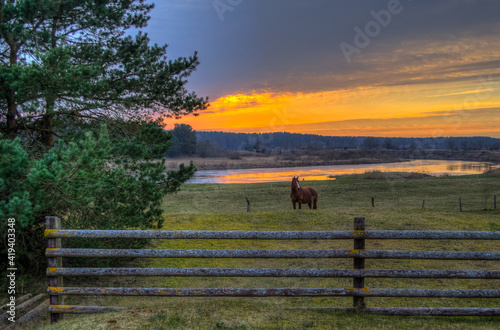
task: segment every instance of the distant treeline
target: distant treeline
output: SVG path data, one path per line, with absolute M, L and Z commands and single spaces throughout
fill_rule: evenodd
M 323 136 L 319 135 L 281 132 L 271 133 L 233 133 L 209 131 L 210 132 L 196 131 L 197 141 L 210 141 L 216 144 L 220 148 L 235 151 L 257 149 L 273 149 L 277 148 L 290 149 L 311 149 L 315 150 L 326 149 L 346 149 L 357 148 L 374 149 L 379 148 L 404 150 L 405 149 L 437 149 L 460 150 L 500 150 L 500 139 L 496 138 L 475 136 L 473 137 L 447 137 L 425 138 L 380 137 L 334 136 Z

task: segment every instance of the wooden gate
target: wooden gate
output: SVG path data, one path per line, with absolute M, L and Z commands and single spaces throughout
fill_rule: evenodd
M 355 218 L 353 231 L 178 231 L 140 230 L 62 230 L 58 217 L 47 217 L 45 235 L 48 240 L 47 249 L 49 286 L 51 322 L 57 322 L 63 313 L 92 313 L 118 309 L 114 307 L 63 305 L 62 296 L 73 295 L 167 296 L 171 297 L 188 296 L 234 296 L 257 297 L 284 296 L 353 296 L 353 308 L 342 308 L 371 313 L 401 315 L 437 315 L 500 316 L 500 308 L 413 308 L 393 307 L 387 308 L 367 307 L 363 297 L 441 297 L 464 298 L 500 298 L 500 289 L 405 289 L 365 288 L 364 278 L 449 278 L 472 279 L 500 279 L 500 270 L 426 270 L 404 269 L 364 269 L 366 258 L 388 259 L 494 260 L 500 260 L 500 251 L 425 251 L 391 250 L 365 250 L 366 239 L 474 240 L 500 240 L 500 231 L 397 231 L 391 230 L 365 231 L 365 218 Z M 192 288 L 92 287 L 64 287 L 61 279 L 66 276 L 194 276 L 217 277 L 344 277 L 353 278 L 353 288 Z M 353 250 L 216 250 L 114 249 L 77 249 L 63 248 L 60 243 L 62 238 L 78 238 L 88 238 L 211 239 L 322 240 L 353 240 Z M 62 257 L 87 257 L 192 258 L 353 258 L 353 269 L 303 269 L 239 268 L 235 269 L 219 268 L 62 268 Z

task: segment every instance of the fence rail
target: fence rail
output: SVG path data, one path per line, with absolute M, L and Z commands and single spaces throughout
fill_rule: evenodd
M 500 308 L 451 308 L 431 307 L 433 308 L 419 307 L 415 308 L 409 307 L 375 307 L 373 308 L 365 308 L 362 312 L 370 314 L 390 315 L 411 316 L 495 316 L 500 315 Z M 342 307 L 293 307 L 292 310 L 314 309 L 327 310 L 356 311 L 356 308 Z
M 354 230 L 350 231 L 166 231 L 116 230 L 60 230 L 60 220 L 54 217 L 47 217 L 45 235 L 48 239 L 47 250 L 49 287 L 51 320 L 56 323 L 64 313 L 94 313 L 118 309 L 113 307 L 93 306 L 65 306 L 62 298 L 66 295 L 105 295 L 192 297 L 233 296 L 242 297 L 353 296 L 353 308 L 324 308 L 363 311 L 369 313 L 400 315 L 489 315 L 500 316 L 500 308 L 367 308 L 364 297 L 432 297 L 465 298 L 500 298 L 500 289 L 403 289 L 365 288 L 364 278 L 450 278 L 473 279 L 500 279 L 500 270 L 429 270 L 407 269 L 363 269 L 366 258 L 387 259 L 487 260 L 500 260 L 500 251 L 451 251 L 365 250 L 365 239 L 404 239 L 441 240 L 445 239 L 500 240 L 500 231 L 365 231 L 365 218 L 354 218 Z M 231 277 L 353 277 L 353 288 L 166 288 L 74 287 L 65 287 L 62 280 L 66 276 L 178 276 Z M 78 238 L 144 238 L 167 239 L 266 239 L 270 240 L 325 239 L 354 239 L 353 250 L 201 250 L 129 249 L 76 249 L 62 248 L 61 239 Z M 178 258 L 353 258 L 353 269 L 310 269 L 236 268 L 63 268 L 62 257 L 105 257 Z
M 358 230 L 346 231 L 184 231 L 134 230 L 67 230 L 45 229 L 45 238 L 136 238 L 159 239 L 267 239 L 271 240 L 322 239 L 412 239 L 435 240 L 447 239 L 486 240 L 500 240 L 500 231 L 421 231 L 417 230 L 399 231 L 395 230 L 373 231 Z
M 368 297 L 435 297 L 439 298 L 443 297 L 464 298 L 500 298 L 500 290 L 486 289 L 376 289 L 360 288 L 356 289 L 352 288 L 143 288 L 99 287 L 49 287 L 48 291 L 50 295 L 79 295 L 128 296 L 159 296 L 182 297 L 190 296 L 205 297 L 227 296 L 238 297 L 265 297 L 288 296 L 300 297 L 323 296 L 345 296 Z
M 349 277 L 390 278 L 449 278 L 472 279 L 500 279 L 500 271 L 458 270 L 411 270 L 389 269 L 358 270 L 338 269 L 289 269 L 249 268 L 245 269 L 227 268 L 47 268 L 47 276 L 162 276 L 223 277 Z
M 462 251 L 411 251 L 389 250 L 373 250 L 369 251 L 357 249 L 349 250 L 178 250 L 144 249 L 140 250 L 134 249 L 76 249 L 58 248 L 52 249 L 48 248 L 46 251 L 46 257 L 130 257 L 153 258 L 365 258 L 388 259 L 432 259 L 455 260 L 500 260 L 500 252 L 492 252 L 482 251 L 478 252 Z

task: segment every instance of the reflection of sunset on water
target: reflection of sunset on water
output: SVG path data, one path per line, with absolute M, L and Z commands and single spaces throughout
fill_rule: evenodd
M 300 180 L 335 180 L 335 176 L 354 174 L 361 174 L 369 171 L 392 172 L 415 172 L 428 174 L 436 176 L 443 175 L 456 175 L 479 174 L 494 168 L 499 168 L 500 166 L 491 163 L 481 162 L 456 161 L 434 160 L 413 160 L 408 162 L 394 163 L 320 166 L 280 168 L 268 168 L 225 170 L 212 170 L 198 171 L 195 175 L 188 183 L 254 183 L 271 182 L 290 181 L 292 177 L 299 176 Z
M 453 164 L 447 165 L 447 171 L 454 172 L 458 171 L 468 173 L 472 172 L 473 173 L 481 173 L 495 167 L 490 166 L 492 165 L 488 163 L 474 162 L 460 162 L 460 164 Z

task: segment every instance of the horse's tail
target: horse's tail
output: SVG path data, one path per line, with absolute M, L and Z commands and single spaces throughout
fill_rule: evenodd
M 314 189 L 312 194 L 313 204 L 313 209 L 317 209 L 317 205 L 318 195 L 316 191 Z

